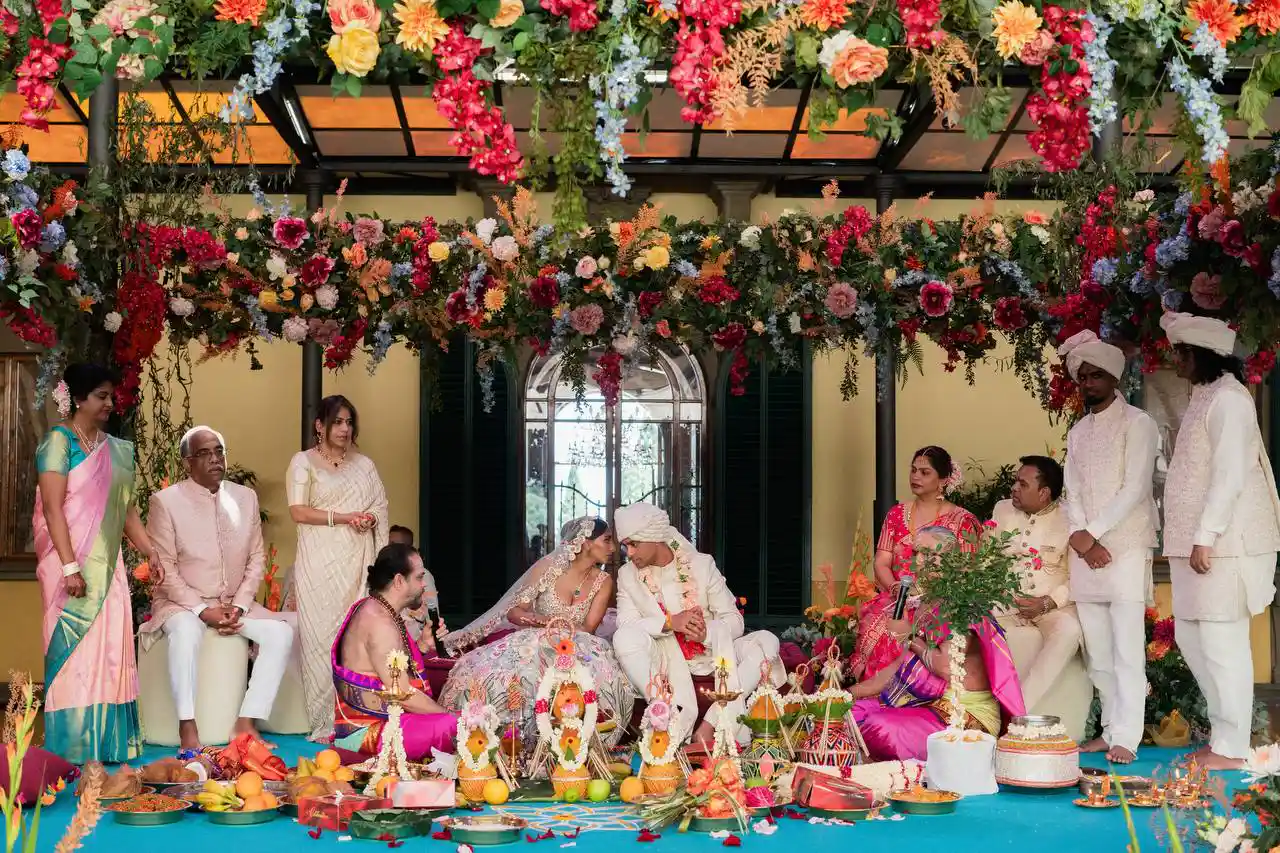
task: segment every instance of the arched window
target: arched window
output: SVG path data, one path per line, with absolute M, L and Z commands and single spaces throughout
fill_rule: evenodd
M 555 546 L 561 524 L 581 515 L 597 515 L 611 522 L 615 508 L 639 501 L 651 502 L 669 512 L 673 524 L 697 545 L 704 537 L 704 499 L 705 383 L 698 362 L 684 349 L 641 351 L 623 378 L 618 406 L 608 409 L 599 386 L 590 379 L 591 366 L 604 351 L 598 348 L 586 357 L 586 394 L 580 403 L 559 354 L 534 358 L 524 388 L 525 506 L 525 544 L 529 563 Z

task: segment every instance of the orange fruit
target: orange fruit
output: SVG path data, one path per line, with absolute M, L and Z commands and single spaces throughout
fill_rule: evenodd
M 333 773 L 334 781 L 347 782 L 352 782 L 355 778 L 355 772 L 351 767 L 345 766 L 339 766 Z
M 335 750 L 327 749 L 318 753 L 315 758 L 315 764 L 319 769 L 333 771 L 341 766 L 341 757 Z
M 264 792 L 261 796 L 264 803 L 264 808 L 269 809 L 274 809 L 279 807 L 279 802 L 276 796 L 270 792 Z
M 254 771 L 245 771 L 235 780 L 235 791 L 237 795 L 243 798 L 248 798 L 261 794 L 263 790 L 263 781 L 261 775 Z
M 323 769 L 315 771 L 314 778 L 319 778 L 329 782 L 337 781 L 334 770 Z
M 259 793 L 254 795 L 248 796 L 244 798 L 244 804 L 240 811 L 251 812 L 261 811 L 267 808 L 266 801 L 263 794 Z
M 619 795 L 622 800 L 627 803 L 632 803 L 637 801 L 644 793 L 644 787 L 642 781 L 637 777 L 631 776 L 621 781 L 619 789 Z
M 375 787 L 375 796 L 379 798 L 385 798 L 390 797 L 390 788 L 398 781 L 398 777 L 392 775 L 388 775 L 379 780 Z

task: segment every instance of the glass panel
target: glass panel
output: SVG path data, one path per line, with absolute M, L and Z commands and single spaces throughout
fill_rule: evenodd
M 541 420 L 545 421 L 547 417 L 547 403 L 540 399 L 536 399 L 532 398 L 526 400 L 525 407 L 525 417 L 527 421 Z
M 658 132 L 649 134 L 643 138 L 637 133 L 624 133 L 622 137 L 623 146 L 628 156 L 655 158 L 666 158 L 689 157 L 692 145 L 692 133 L 668 133 Z
M 680 408 L 679 420 L 687 422 L 701 423 L 703 407 L 700 403 L 681 403 Z
M 546 484 L 546 470 L 548 429 L 545 424 L 527 424 L 525 430 L 526 463 L 525 490 L 526 565 L 531 565 L 554 546 L 554 535 L 548 538 L 548 524 L 549 520 Z
M 673 481 L 674 465 L 671 443 L 671 423 L 647 423 L 628 418 L 624 410 L 629 407 L 624 402 L 623 422 L 620 430 L 621 506 L 645 500 L 671 513 L 673 496 L 671 486 Z
M 974 87 L 965 87 L 958 92 L 961 105 L 961 114 L 967 114 L 978 105 L 980 90 Z M 1018 107 L 1026 96 L 1029 90 L 1022 88 L 1009 88 L 1009 92 L 1013 106 L 1002 129 L 1007 129 L 1013 116 L 1018 113 Z M 947 129 L 942 116 L 938 115 L 933 120 L 930 126 L 930 130 L 943 130 Z M 1031 123 L 1030 129 L 1035 129 L 1035 124 Z
M 21 114 L 26 107 L 26 101 L 24 97 L 12 91 L 0 92 L 0 124 L 8 124 L 20 122 Z M 70 123 L 79 121 L 77 115 L 70 107 L 60 92 L 55 92 L 55 108 L 46 115 L 47 120 L 53 123 Z M 35 137 L 42 134 L 33 133 L 29 135 Z
M 412 87 L 408 89 L 401 87 L 402 102 L 409 128 L 440 128 L 449 127 L 449 123 L 439 114 L 432 97 L 419 94 L 422 90 Z
M 649 129 L 656 131 L 669 130 L 679 130 L 690 131 L 693 127 L 681 118 L 681 112 L 685 104 L 683 98 L 672 88 L 653 89 L 653 97 L 647 108 Z M 634 131 L 640 130 L 644 123 L 643 114 L 628 118 L 628 129 Z
M 407 154 L 403 134 L 400 130 L 385 131 L 369 130 L 341 130 L 337 131 L 315 131 L 314 136 L 322 154 L 330 156 L 378 156 L 403 157 Z
M 359 97 L 334 96 L 328 86 L 299 86 L 297 89 L 302 108 L 312 129 L 317 130 L 329 128 L 399 128 L 400 124 L 390 88 L 386 86 L 366 86 Z
M 35 550 L 31 514 L 34 506 L 37 478 L 34 462 L 36 450 L 40 440 L 57 418 L 50 401 L 39 410 L 33 405 L 38 369 L 37 359 L 30 356 L 9 356 L 0 375 L 4 375 L 5 391 L 3 398 L 8 402 L 6 431 L 9 438 L 9 463 L 12 480 L 4 493 L 10 498 L 5 517 L 6 528 L 3 539 L 7 556 L 35 556 Z
M 702 481 L 700 465 L 702 451 L 701 442 L 702 427 L 700 422 L 679 424 L 676 429 L 677 454 L 681 464 L 677 484 L 679 495 L 679 514 L 675 524 L 693 543 L 698 543 L 701 532 L 700 522 L 702 502 Z
M 764 106 L 748 108 L 745 113 L 736 116 L 732 124 L 735 131 L 753 130 L 764 131 L 790 131 L 795 119 L 795 112 L 799 102 L 800 92 L 797 88 L 790 90 L 776 90 L 768 93 Z M 719 119 L 706 125 L 705 129 L 713 132 L 724 130 L 727 123 Z
M 735 133 L 732 137 L 726 134 L 704 132 L 700 141 L 698 156 L 704 158 L 728 157 L 769 158 L 780 158 L 785 149 L 788 134 L 754 133 Z
M 806 135 L 797 135 L 791 156 L 796 159 L 870 159 L 875 157 L 881 146 L 880 140 L 858 134 L 829 134 L 821 142 L 815 142 Z
M 239 140 L 235 152 L 240 163 L 251 161 L 256 164 L 283 164 L 293 162 L 292 151 L 274 127 L 268 125 L 248 125 L 244 129 L 248 144 Z M 214 162 L 219 164 L 231 162 L 233 151 L 231 147 L 213 151 Z
M 81 163 L 85 161 L 87 141 L 87 129 L 81 125 L 51 125 L 48 133 L 32 133 L 24 135 L 24 140 L 29 146 L 29 156 L 32 161 L 47 163 Z
M 840 131 L 861 132 L 866 129 L 866 117 L 868 113 L 875 112 L 885 116 L 890 112 L 896 111 L 903 97 L 903 90 L 883 89 L 877 94 L 875 106 L 846 113 L 825 131 Z M 801 132 L 807 132 L 809 125 L 809 112 L 807 108 L 801 124 Z
M 921 138 L 904 157 L 901 167 L 905 170 L 981 171 L 999 138 L 995 135 L 981 141 L 972 139 L 960 133 L 927 132 Z
M 416 156 L 457 156 L 457 148 L 449 142 L 452 131 L 413 131 L 412 135 Z
M 554 426 L 554 450 L 553 527 L 552 536 L 557 536 L 562 525 L 574 518 L 586 515 L 605 517 L 608 500 L 608 469 L 606 461 L 606 422 L 602 419 L 572 422 L 557 420 Z

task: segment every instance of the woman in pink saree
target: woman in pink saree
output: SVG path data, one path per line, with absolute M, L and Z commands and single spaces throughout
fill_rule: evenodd
M 134 489 L 134 452 L 132 443 L 108 435 L 104 430 L 112 409 L 113 377 L 105 367 L 79 364 L 69 366 L 53 395 L 65 420 L 46 434 L 37 451 L 38 484 L 33 521 L 43 608 L 43 639 L 45 654 L 45 748 L 76 764 L 94 760 L 117 764 L 139 756 L 142 744 L 136 704 L 138 685 L 128 574 L 120 551 L 123 533 L 141 553 L 150 556 L 152 547 L 133 501 Z M 152 559 L 153 580 L 160 566 Z
M 890 510 L 883 524 L 876 552 L 874 572 L 879 594 L 861 607 L 856 644 L 850 662 L 850 670 L 855 677 L 869 679 L 896 661 L 900 654 L 900 647 L 887 632 L 886 627 L 891 616 L 902 576 L 911 566 L 913 554 L 913 536 L 924 527 L 943 527 L 955 534 L 959 547 L 965 550 L 975 550 L 982 528 L 977 518 L 969 512 L 949 502 L 944 493 L 960 483 L 960 471 L 945 448 L 930 445 L 916 452 L 911 465 L 910 486 L 914 498 L 910 503 L 898 504 Z M 914 611 L 909 609 L 904 618 L 910 620 Z

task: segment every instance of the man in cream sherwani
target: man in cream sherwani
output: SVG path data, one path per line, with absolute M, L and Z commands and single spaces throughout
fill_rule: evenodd
M 998 621 L 1005 628 L 1028 624 L 1038 629 L 1043 638 L 1039 653 L 1021 680 L 1022 692 L 1029 713 L 1048 692 L 1080 648 L 1081 629 L 1074 606 L 1070 601 L 1067 559 L 1069 534 L 1068 522 L 1059 500 L 1063 489 L 1063 471 L 1058 462 L 1047 455 L 1022 457 L 1010 498 L 997 504 L 992 512 L 996 533 L 1010 533 L 1009 550 L 1021 559 L 1023 570 L 1021 596 L 1016 599 L 1016 610 L 1000 617 Z
M 675 742 L 680 742 L 693 731 L 698 716 L 692 676 L 712 674 L 717 660 L 723 659 L 729 662 L 729 686 L 743 695 L 726 707 L 732 721 L 745 713 L 745 697 L 759 685 L 763 663 L 768 660 L 770 680 L 778 687 L 785 681 L 777 637 L 765 630 L 744 635 L 744 623 L 734 598 L 711 556 L 697 552 L 693 545 L 670 524 L 667 514 L 649 503 L 638 503 L 619 509 L 614 516 L 616 538 L 626 546 L 629 560 L 620 570 L 618 581 L 618 626 L 613 638 L 614 652 L 632 684 L 642 696 L 654 673 L 666 670 L 678 709 Z M 697 740 L 711 743 L 712 723 L 704 720 L 695 734 Z
M 1233 357 L 1235 333 L 1220 320 L 1169 312 L 1160 321 L 1174 350 L 1177 375 L 1192 382 L 1192 395 L 1180 424 L 1166 482 L 1164 552 L 1169 559 L 1177 643 L 1206 699 L 1212 737 L 1198 758 L 1203 765 L 1216 770 L 1238 769 L 1249 753 L 1254 692 L 1249 620 L 1273 601 L 1277 552 L 1280 548 L 1280 509 L 1271 464 L 1264 447 L 1253 399 L 1241 380 L 1239 361 Z
M 168 661 L 182 747 L 194 749 L 202 746 L 195 718 L 197 664 L 206 626 L 224 635 L 240 634 L 260 647 L 234 733 L 247 732 L 257 735 L 256 720 L 268 718 L 289 660 L 295 631 L 286 614 L 271 612 L 254 602 L 265 570 L 263 539 L 257 496 L 253 490 L 223 479 L 226 467 L 225 444 L 220 433 L 201 425 L 185 433 L 178 447 L 188 478 L 151 495 L 147 532 L 166 576 L 153 593 L 153 617 L 141 626 L 143 644 L 155 643 L 163 632 L 169 641 Z M 213 735 L 220 741 L 227 733 Z
M 1109 761 L 1126 764 L 1134 760 L 1143 732 L 1146 693 L 1144 608 L 1152 599 L 1151 569 L 1158 524 L 1153 494 L 1153 474 L 1159 450 L 1159 430 L 1152 416 L 1126 402 L 1117 391 L 1125 366 L 1124 352 L 1099 340 L 1093 332 L 1083 331 L 1069 339 L 1058 351 L 1080 388 L 1087 414 L 1069 431 L 1065 472 L 1065 508 L 1070 532 L 1068 561 L 1071 594 L 1083 632 L 1089 674 L 1101 698 L 1103 735 L 1081 746 L 1082 752 L 1106 752 Z

